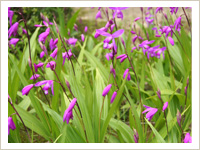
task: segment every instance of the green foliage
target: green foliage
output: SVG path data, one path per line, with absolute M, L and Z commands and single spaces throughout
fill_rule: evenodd
M 147 58 L 142 51 L 142 49 L 131 51 L 132 45 L 132 39 L 135 35 L 130 34 L 130 29 L 126 30 L 122 36 L 125 43 L 125 48 L 120 37 L 115 39 L 118 48 L 117 52 L 117 56 L 127 53 L 130 58 L 121 63 L 116 59 L 108 61 L 105 57 L 106 53 L 112 52 L 113 50 L 103 49 L 103 38 L 94 39 L 94 33 L 86 32 L 82 31 L 83 25 L 76 32 L 74 29 L 74 24 L 82 24 L 78 20 L 82 12 L 81 8 L 77 9 L 72 15 L 72 8 L 50 8 L 23 8 L 24 17 L 26 18 L 30 37 L 30 42 L 32 62 L 38 64 L 40 61 L 44 63 L 44 68 L 36 72 L 41 75 L 36 81 L 29 80 L 33 74 L 34 68 L 32 70 L 29 65 L 29 47 L 27 37 L 19 32 L 18 39 L 21 35 L 22 40 L 14 47 L 8 49 L 8 92 L 16 109 L 24 122 L 16 115 L 12 114 L 16 112 L 8 104 L 8 116 L 12 116 L 16 126 L 16 130 L 12 131 L 8 137 L 9 142 L 18 143 L 28 141 L 26 133 L 22 132 L 24 139 L 22 137 L 20 131 L 24 130 L 23 122 L 32 138 L 32 142 L 36 141 L 37 137 L 43 138 L 41 141 L 56 143 L 102 143 L 106 142 L 111 143 L 135 143 L 134 135 L 136 130 L 138 137 L 138 143 L 173 143 L 182 142 L 184 136 L 182 132 L 191 132 L 191 124 L 192 120 L 191 115 L 192 110 L 191 101 L 191 82 L 192 78 L 191 73 L 191 38 L 187 30 L 181 26 L 180 36 L 177 30 L 173 36 L 175 43 L 173 47 L 166 39 L 164 35 L 160 38 L 155 38 L 155 34 L 151 29 L 153 25 L 148 28 L 142 26 L 141 21 L 135 24 L 139 29 L 142 37 L 146 40 L 148 35 L 151 40 L 156 40 L 151 46 L 161 45 L 167 48 L 164 53 L 166 58 L 161 57 L 160 59 L 153 57 Z M 41 48 L 38 42 L 38 36 L 45 31 L 46 27 L 37 28 L 32 25 L 37 24 L 41 24 L 40 13 L 48 17 L 51 22 L 56 21 L 60 33 L 57 33 L 55 24 L 50 26 L 51 31 L 45 44 L 49 55 L 40 59 Z M 43 92 L 42 87 L 33 87 L 27 96 L 22 94 L 22 89 L 26 86 L 43 80 L 54 80 L 53 84 L 54 94 L 53 96 L 50 91 L 47 96 Z M 77 102 L 73 110 L 73 120 L 70 120 L 68 125 L 62 118 L 71 101 L 76 96 Z M 49 48 L 49 42 L 52 37 L 57 37 L 58 41 L 57 45 L 58 51 L 56 60 L 49 56 L 52 52 Z M 145 108 L 141 105 L 145 105 L 159 109 L 150 121 L 148 121 L 145 114 L 141 115 Z M 71 62 L 66 58 L 63 66 L 63 53 L 70 50 L 72 51 Z M 51 61 L 56 61 L 56 66 L 55 73 L 50 68 L 46 68 L 47 63 Z M 78 39 L 75 46 L 70 46 L 65 40 L 73 37 Z M 103 98 L 102 93 L 104 89 L 108 84 L 112 84 L 112 87 L 107 95 Z M 124 72 L 128 67 L 131 76 L 131 80 L 123 79 Z M 182 113 L 181 128 L 177 122 L 177 109 Z M 115 79 L 110 71 L 110 67 L 113 62 L 116 73 Z M 117 95 L 112 105 L 110 102 L 113 91 L 117 91 Z M 169 103 L 164 115 L 162 109 L 164 101 Z M 13 22 L 19 21 L 19 17 L 15 14 L 13 18 Z M 84 42 L 79 39 L 82 32 L 85 36 Z M 162 102 L 157 95 L 158 88 L 161 92 L 161 96 Z M 185 94 L 184 89 L 188 85 L 187 96 Z M 18 12 L 18 7 L 12 9 Z M 137 40 L 140 44 L 143 40 Z M 187 78 L 190 83 L 187 85 Z M 24 23 L 20 23 L 24 28 Z M 122 27 L 118 25 L 118 30 Z M 166 126 L 167 121 L 168 129 Z

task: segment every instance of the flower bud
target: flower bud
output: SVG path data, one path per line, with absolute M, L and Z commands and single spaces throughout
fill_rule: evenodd
M 177 110 L 177 121 L 180 127 L 181 127 L 181 112 L 180 114 L 179 110 Z
M 161 93 L 159 89 L 158 88 L 157 95 L 159 98 L 160 100 L 161 98 Z
M 133 128 L 134 135 L 134 139 L 135 143 L 138 143 L 139 137 L 138 132 L 134 129 Z
M 66 80 L 66 84 L 69 90 L 70 89 L 71 89 L 69 82 Z
M 168 20 L 168 18 L 165 12 L 163 12 L 164 15 L 167 20 Z
M 124 46 L 124 48 L 126 48 L 125 43 L 122 37 L 121 36 L 121 41 Z
M 28 58 L 29 67 L 32 69 L 32 63 L 30 58 Z
M 184 89 L 185 94 L 187 97 L 187 87 L 188 89 L 187 85 Z

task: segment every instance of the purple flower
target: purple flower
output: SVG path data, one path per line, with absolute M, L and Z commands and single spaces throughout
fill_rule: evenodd
M 141 18 L 139 17 L 138 17 L 134 19 L 135 22 L 139 20 Z
M 192 143 L 192 136 L 191 138 L 190 133 L 186 133 L 184 140 L 184 143 Z
M 103 27 L 98 30 L 100 30 L 106 32 L 107 32 L 107 28 L 105 27 Z M 97 38 L 101 35 L 96 31 L 94 37 Z
M 74 98 L 69 105 L 69 106 L 66 110 L 63 116 L 63 122 L 65 122 L 66 121 L 68 125 L 70 119 L 74 120 L 73 119 L 73 116 L 72 111 L 77 101 L 77 100 L 78 99 Z
M 108 61 L 111 59 L 113 59 L 113 52 L 109 52 L 111 53 L 107 53 L 105 56 Z
M 135 42 L 138 37 L 137 34 L 132 40 L 133 43 L 135 43 Z
M 54 61 L 50 61 L 46 66 L 46 68 L 51 68 L 52 71 L 54 71 L 56 66 L 56 62 Z
M 18 27 L 19 23 L 17 22 L 13 24 L 8 31 L 8 37 L 9 39 L 11 35 L 16 36 L 17 34 Z
M 161 98 L 161 93 L 159 89 L 158 88 L 157 95 L 160 100 Z
M 22 34 L 26 34 L 25 35 L 27 34 L 26 28 L 25 30 L 22 26 L 21 28 L 22 30 Z
M 149 112 L 146 114 L 146 118 L 148 119 L 149 122 L 158 110 L 157 108 L 153 108 L 145 105 L 142 105 L 146 108 L 148 108 L 141 113 L 144 113 Z
M 11 9 L 10 11 L 10 7 L 8 7 L 8 15 L 10 23 L 10 26 L 12 26 L 12 20 L 14 13 Z
M 43 25 L 41 25 L 36 24 L 36 25 L 33 26 L 37 27 L 43 27 Z
M 129 69 L 126 69 L 123 75 L 123 79 L 125 79 L 126 77 L 127 76 L 127 79 L 129 81 L 131 80 L 130 72 L 129 72 Z M 128 75 L 127 75 L 128 74 Z
M 155 12 L 157 15 L 158 12 L 162 12 L 163 11 L 163 7 L 157 7 Z
M 121 59 L 120 62 L 121 64 L 127 57 L 127 55 L 125 54 L 123 54 L 118 56 L 117 55 L 116 59 Z
M 174 46 L 174 41 L 172 37 L 168 36 L 168 39 L 171 45 Z
M 152 19 L 153 15 L 149 14 L 149 16 L 145 17 L 145 21 L 147 22 L 147 26 L 149 26 L 149 24 L 153 24 L 154 19 L 153 18 Z
M 46 84 L 45 85 L 43 88 L 45 94 L 47 95 L 48 93 L 49 88 L 51 88 L 52 93 L 54 96 L 53 84 L 53 80 L 42 80 L 44 81 L 40 81 L 35 84 L 36 87 Z
M 43 58 L 44 54 L 45 54 L 43 50 L 40 54 L 40 58 Z
M 84 31 L 85 32 L 89 31 L 88 30 L 88 27 L 86 25 Z
M 22 95 L 28 95 L 30 91 L 34 86 L 34 84 L 32 84 L 25 86 L 22 90 Z
M 129 7 L 109 7 L 110 9 L 115 10 L 113 14 L 113 17 L 114 19 L 117 13 L 117 18 L 121 18 L 123 21 L 123 12 L 122 14 L 121 10 L 124 10 L 128 8 Z
M 112 84 L 110 84 L 104 88 L 102 95 L 103 96 L 105 97 L 108 93 L 110 90 L 112 86 Z
M 68 40 L 68 44 L 71 45 L 75 46 L 75 45 L 77 41 L 77 39 L 75 38 L 69 38 Z
M 78 27 L 75 23 L 74 26 L 74 30 L 78 31 Z
M 114 103 L 113 102 L 117 94 L 117 92 L 115 91 L 112 96 L 111 99 L 110 103 Z
M 40 34 L 39 37 L 38 41 L 43 43 L 44 44 L 46 40 L 46 39 L 50 32 L 50 28 L 47 28 L 46 31 Z
M 49 55 L 53 58 L 55 58 L 57 56 L 58 48 L 57 48 Z
M 33 79 L 35 80 L 39 77 L 41 76 L 39 74 L 35 74 L 31 76 L 30 80 L 34 80 Z
M 174 24 L 175 28 L 176 31 L 177 29 L 178 33 L 181 29 L 181 26 L 183 26 L 181 23 L 181 16 L 177 18 Z
M 139 137 L 138 133 L 134 128 L 133 132 L 134 130 L 134 139 L 135 143 L 138 143 Z
M 81 40 L 84 42 L 85 39 L 84 34 L 81 34 Z
M 176 14 L 178 10 L 178 7 L 168 7 L 170 8 L 171 16 L 174 12 Z
M 100 18 L 102 19 L 101 13 L 100 9 L 97 13 L 95 18 L 97 19 Z
M 58 42 L 58 38 L 55 39 L 55 40 L 52 38 L 49 43 L 49 46 L 52 51 L 54 48 L 57 48 L 57 45 L 56 45 Z
M 168 102 L 165 102 L 162 109 L 164 112 L 165 110 L 168 106 Z
M 103 36 L 104 36 L 108 37 L 104 40 L 105 41 L 103 42 L 108 44 L 112 39 L 112 41 L 114 48 L 115 52 L 117 49 L 117 47 L 114 39 L 120 36 L 124 33 L 124 29 L 121 29 L 117 31 L 112 34 L 105 32 L 101 30 L 97 29 L 96 32 Z
M 43 67 L 44 63 L 41 62 L 37 64 L 34 63 L 35 72 L 37 72 L 39 70 L 37 69 Z
M 63 65 L 64 65 L 66 57 L 68 60 L 69 60 L 73 54 L 71 51 L 71 50 L 70 48 L 68 52 L 62 53 L 63 61 Z
M 8 136 L 10 133 L 10 129 L 15 130 L 16 128 L 14 121 L 13 121 L 12 117 L 8 117 Z
M 44 46 L 41 42 L 39 43 L 41 48 L 44 52 L 47 56 L 48 54 L 47 49 L 45 45 Z
M 8 99 L 10 99 L 9 93 L 8 95 Z
M 14 48 L 19 40 L 18 38 L 12 38 L 9 42 L 9 47 L 11 47 L 11 45 L 14 45 Z
M 110 68 L 110 73 L 112 73 L 115 79 L 116 76 L 116 73 L 114 68 L 113 67 L 111 63 Z

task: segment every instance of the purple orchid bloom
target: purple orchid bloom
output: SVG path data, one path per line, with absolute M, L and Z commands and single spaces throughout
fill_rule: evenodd
M 40 54 L 40 58 L 43 58 L 45 53 L 43 50 Z
M 77 101 L 77 100 L 78 99 L 74 98 L 69 105 L 69 106 L 64 113 L 63 118 L 63 122 L 65 122 L 66 120 L 67 124 L 69 124 L 69 120 L 72 119 L 73 121 L 73 116 L 72 111 Z
M 141 113 L 144 113 L 149 112 L 146 114 L 146 118 L 148 119 L 149 122 L 158 110 L 157 108 L 153 108 L 145 105 L 142 105 L 146 108 L 148 108 Z
M 63 62 L 63 66 L 65 62 L 66 57 L 68 60 L 72 57 L 70 56 L 73 56 L 73 52 L 72 54 L 71 49 L 68 50 L 70 51 L 63 53 L 62 52 Z
M 8 117 L 8 136 L 10 133 L 10 129 L 15 130 L 16 128 L 14 121 L 13 121 L 12 117 Z
M 181 29 L 181 26 L 183 26 L 181 23 L 181 16 L 177 18 L 174 24 L 175 28 L 176 31 L 177 29 L 178 33 Z
M 117 96 L 117 92 L 115 91 L 112 96 L 111 99 L 110 103 L 114 103 L 112 102 L 114 101 L 116 96 Z
M 43 25 L 41 25 L 36 24 L 36 25 L 33 26 L 37 27 L 43 27 Z
M 13 24 L 8 31 L 8 37 L 9 39 L 11 35 L 16 36 L 17 35 L 18 27 L 19 23 L 17 22 Z
M 125 79 L 127 75 L 127 80 L 130 81 L 131 79 L 131 78 L 129 70 L 130 69 L 126 69 L 123 75 L 123 79 Z
M 39 70 L 37 69 L 43 67 L 44 63 L 40 62 L 37 64 L 34 63 L 35 72 L 36 72 Z
M 102 97 L 103 95 L 105 97 L 108 93 L 110 90 L 112 86 L 112 84 L 109 84 L 109 85 L 105 87 L 102 93 Z
M 40 42 L 41 43 L 39 43 L 41 48 L 47 56 L 48 54 L 47 49 L 45 45 Z
M 57 56 L 58 48 L 57 48 L 49 55 L 53 58 L 55 58 Z
M 168 106 L 168 102 L 165 102 L 163 106 L 162 111 L 166 111 L 165 110 Z
M 31 76 L 30 80 L 35 80 L 41 76 L 39 74 L 35 74 Z
M 13 46 L 15 47 L 19 40 L 18 38 L 12 38 L 9 42 L 9 46 L 11 49 L 11 45 L 15 45 Z
M 25 30 L 22 26 L 21 28 L 22 30 L 22 34 L 28 35 L 27 34 L 26 28 Z
M 40 81 L 35 84 L 36 87 L 46 84 L 45 85 L 43 88 L 45 94 L 47 95 L 48 93 L 49 88 L 51 88 L 52 93 L 54 96 L 53 82 L 53 80 L 42 80 L 44 81 Z
M 135 22 L 139 20 L 141 17 L 138 17 L 134 19 Z
M 38 41 L 43 43 L 44 44 L 46 40 L 46 39 L 50 32 L 50 28 L 47 28 L 46 31 L 40 34 L 39 37 Z
M 74 25 L 74 30 L 77 31 L 78 31 L 78 27 L 75 23 Z
M 147 26 L 149 27 L 149 24 L 153 24 L 154 19 L 153 18 L 152 19 L 153 15 L 149 14 L 149 16 L 145 17 L 145 21 L 147 22 Z
M 96 15 L 95 19 L 101 18 L 102 20 L 101 11 L 99 10 Z
M 121 64 L 127 57 L 127 55 L 125 54 L 123 54 L 118 56 L 117 55 L 116 59 L 121 59 L 120 62 Z
M 22 90 L 22 95 L 28 95 L 30 91 L 34 86 L 34 84 L 32 84 L 25 86 Z
M 14 13 L 11 9 L 10 11 L 10 7 L 8 7 L 8 15 L 10 23 L 10 26 L 12 26 L 12 20 Z
M 161 13 L 163 11 L 163 7 L 157 7 L 155 13 L 157 14 L 159 11 Z
M 106 32 L 107 32 L 107 29 L 109 28 L 103 27 L 98 30 L 100 30 Z M 96 31 L 94 37 L 97 38 L 101 35 Z
M 113 57 L 113 52 L 109 52 L 111 53 L 107 53 L 105 56 L 108 61 L 111 59 L 112 61 Z
M 115 79 L 116 76 L 116 73 L 114 68 L 113 67 L 111 63 L 110 69 L 110 73 L 112 73 Z
M 169 36 L 168 39 L 171 45 L 174 46 L 174 42 L 173 38 Z
M 123 21 L 123 14 L 121 10 L 124 10 L 128 8 L 129 7 L 108 7 L 112 10 L 114 10 L 113 16 L 113 20 L 115 17 L 117 13 L 117 18 L 121 18 Z
M 54 71 L 56 66 L 56 62 L 54 61 L 50 61 L 46 66 L 46 68 L 51 68 L 52 71 Z
M 171 16 L 174 12 L 176 14 L 178 10 L 178 7 L 168 7 L 170 8 Z
M 192 143 L 192 136 L 191 138 L 190 133 L 186 133 L 184 140 L 184 143 Z
M 49 46 L 52 51 L 54 48 L 57 48 L 57 45 L 56 45 L 58 42 L 58 38 L 55 39 L 55 40 L 52 38 L 49 43 Z
M 88 27 L 86 26 L 85 25 L 84 32 L 86 33 L 88 31 Z
M 110 40 L 111 42 L 111 39 L 114 47 L 115 53 L 117 49 L 117 46 L 114 39 L 120 36 L 124 33 L 124 29 L 121 29 L 117 31 L 112 34 L 105 32 L 101 30 L 97 29 L 96 32 L 103 36 L 104 36 L 108 37 L 104 40 L 104 43 L 109 44 Z
M 81 34 L 81 39 L 83 43 L 85 39 L 84 34 Z
M 75 45 L 77 41 L 77 39 L 75 38 L 69 38 L 67 41 L 68 44 L 71 45 L 75 46 Z

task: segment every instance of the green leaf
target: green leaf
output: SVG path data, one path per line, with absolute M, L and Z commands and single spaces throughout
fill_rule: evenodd
M 167 143 L 165 141 L 159 133 L 147 119 L 145 117 L 145 120 L 151 128 L 156 138 L 158 143 Z

